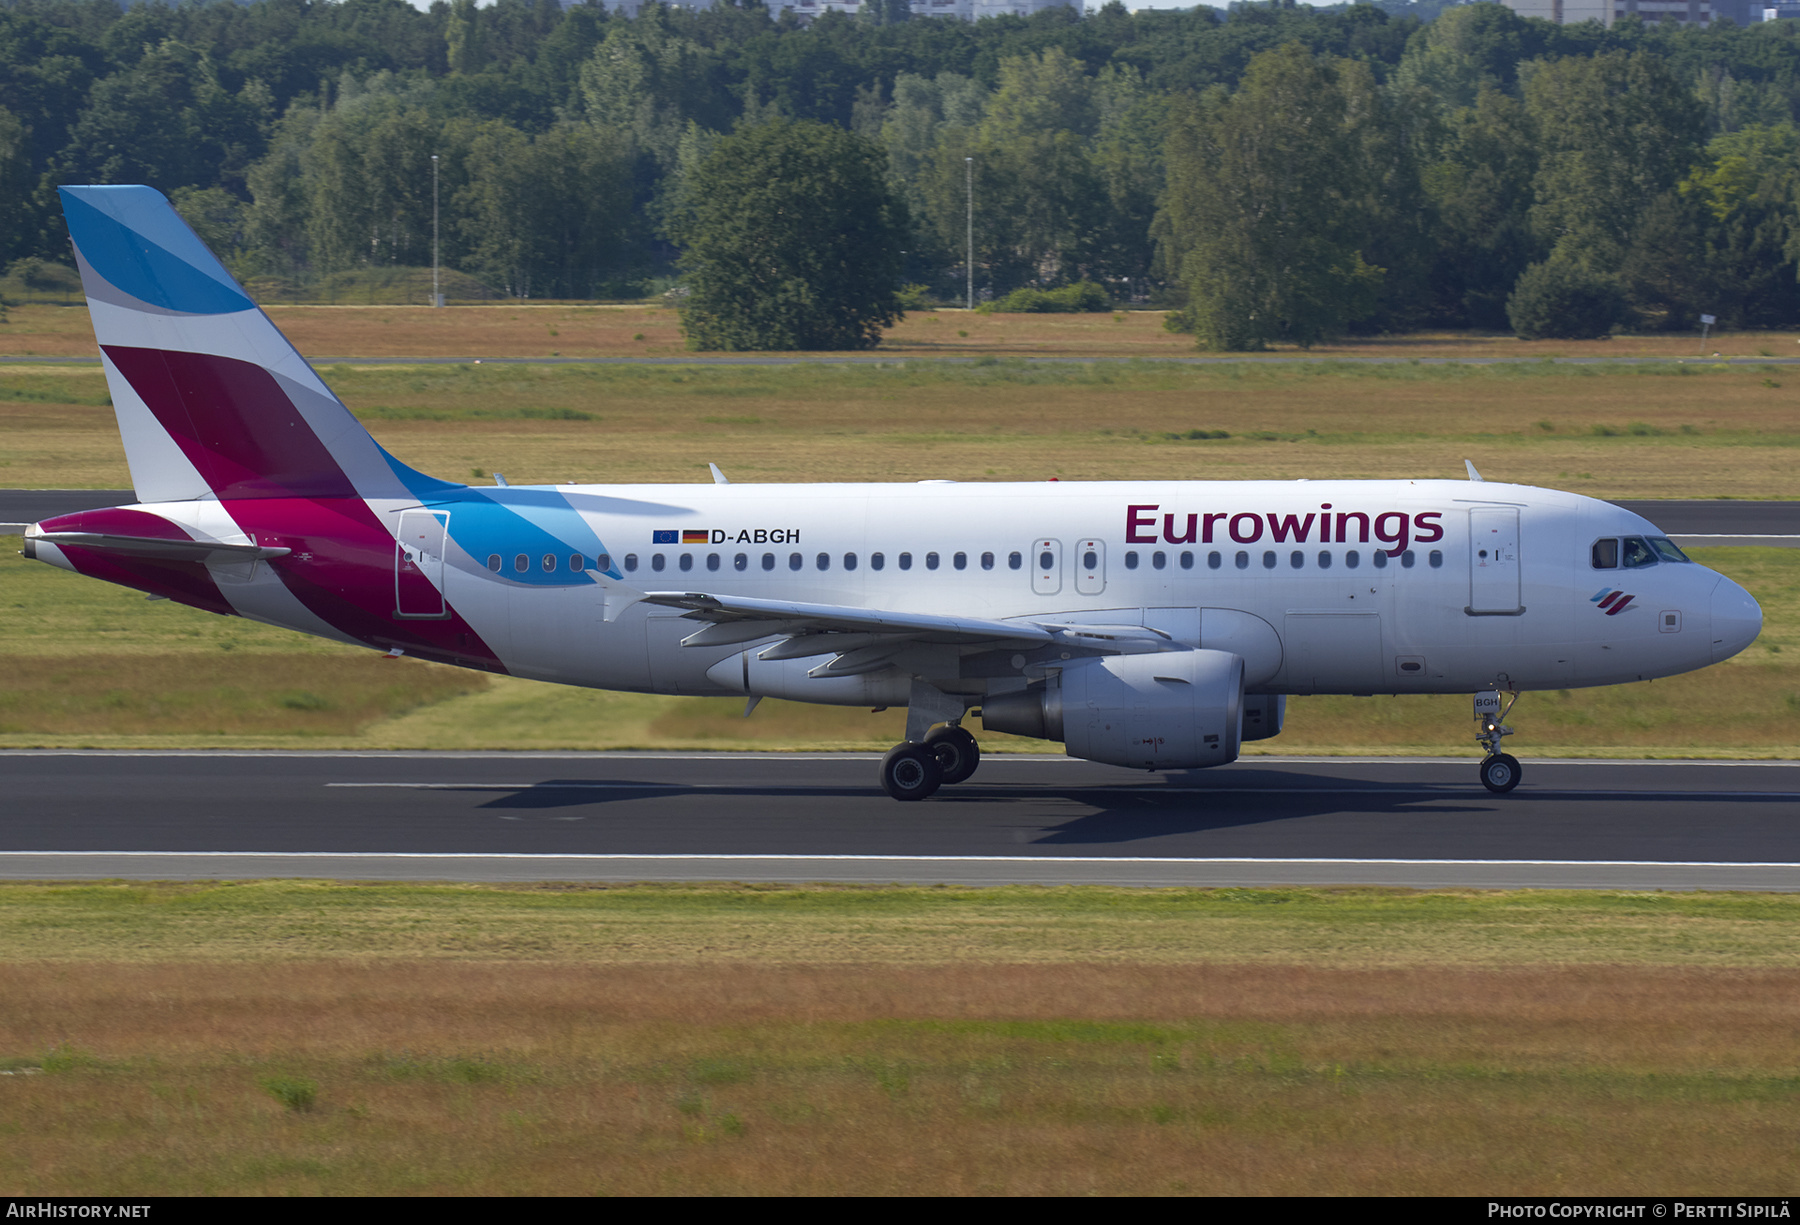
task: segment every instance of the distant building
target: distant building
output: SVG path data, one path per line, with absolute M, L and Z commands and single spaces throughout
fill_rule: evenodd
M 1689 25 L 1708 26 L 1721 19 L 1741 26 L 1765 19 L 1764 0 L 1503 0 L 1507 7 L 1522 16 L 1539 18 L 1561 24 L 1575 24 L 1587 21 L 1597 21 L 1608 28 L 1628 16 L 1636 16 L 1647 22 L 1675 22 Z

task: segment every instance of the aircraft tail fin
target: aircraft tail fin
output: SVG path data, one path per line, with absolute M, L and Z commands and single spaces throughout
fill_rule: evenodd
M 146 186 L 66 186 L 59 189 L 137 495 L 144 502 L 253 498 L 416 498 L 449 486 L 403 466 L 380 447 L 160 193 Z

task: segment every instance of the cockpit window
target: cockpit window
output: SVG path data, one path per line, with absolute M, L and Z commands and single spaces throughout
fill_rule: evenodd
M 1613 569 L 1618 567 L 1618 540 L 1610 538 L 1595 541 L 1592 548 L 1592 566 L 1596 569 Z
M 1640 568 L 1656 564 L 1657 558 L 1655 552 L 1643 537 L 1629 537 L 1622 540 L 1622 564 L 1624 568 Z
M 1681 549 L 1670 540 L 1662 537 L 1652 537 L 1647 540 L 1662 561 L 1673 562 L 1690 563 L 1691 559 L 1686 556 Z

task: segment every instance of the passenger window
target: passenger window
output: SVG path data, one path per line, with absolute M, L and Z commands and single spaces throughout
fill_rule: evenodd
M 1277 554 L 1273 551 L 1265 551 L 1263 554 L 1262 565 L 1267 570 L 1273 570 L 1277 564 Z
M 926 569 L 935 571 L 939 566 L 939 555 L 935 552 L 928 552 L 925 559 Z
M 1124 565 L 1127 570 L 1134 570 L 1138 568 L 1139 560 L 1138 554 L 1134 551 L 1129 551 L 1124 554 Z M 1084 555 L 1084 567 L 1090 570 L 1094 569 L 1097 558 L 1093 551 Z
M 796 552 L 791 554 L 788 560 L 790 571 L 798 571 L 802 569 L 803 565 L 803 557 L 800 553 Z
M 1165 552 L 1157 551 L 1152 553 L 1152 567 L 1157 570 L 1165 569 L 1167 560 Z
M 680 570 L 685 572 L 692 570 L 694 564 L 693 555 L 684 553 L 679 556 L 678 564 Z
M 854 571 L 857 567 L 858 561 L 857 554 L 852 552 L 844 554 L 843 561 L 843 568 L 847 571 Z
M 1054 568 L 1055 560 L 1054 554 L 1049 551 L 1045 551 L 1039 554 L 1038 566 L 1040 570 L 1047 572 Z
M 600 553 L 597 558 L 597 568 L 602 571 L 609 571 L 612 567 L 612 560 L 609 554 L 605 553 Z
M 748 566 L 748 558 L 746 554 L 739 553 L 734 556 L 733 565 L 735 570 L 741 572 L 746 571 Z
M 880 552 L 871 554 L 870 563 L 872 569 L 878 571 L 883 570 L 885 563 L 885 558 L 884 554 Z
M 1656 564 L 1656 557 L 1654 552 L 1643 538 L 1632 537 L 1622 540 L 1622 563 L 1625 568 L 1640 568 Z
M 720 569 L 721 563 L 720 554 L 712 553 L 707 556 L 706 565 L 708 571 L 716 571 Z
M 822 552 L 816 555 L 816 568 L 820 571 L 825 571 L 829 569 L 830 559 L 827 553 Z
M 585 567 L 585 559 L 580 555 L 571 555 L 569 559 L 569 567 L 571 571 L 579 573 L 583 571 Z
M 1083 568 L 1091 572 L 1097 570 L 1098 566 L 1097 553 L 1092 550 L 1084 552 L 1082 562 Z M 1128 562 L 1127 568 L 1135 568 L 1135 554 L 1130 554 L 1132 560 Z
M 659 553 L 652 555 L 651 567 L 654 572 L 662 572 L 665 568 L 665 558 L 663 554 Z
M 1428 555 L 1428 563 L 1431 568 L 1441 568 L 1443 564 L 1443 555 L 1441 551 L 1437 550 L 1431 550 Z
M 1193 568 L 1195 559 L 1193 553 L 1189 551 L 1183 551 L 1180 555 L 1179 561 L 1181 569 L 1188 570 Z
M 1303 551 L 1295 550 L 1290 553 L 1290 565 L 1292 569 L 1298 570 L 1303 568 L 1305 560 Z
M 980 562 L 982 569 L 991 571 L 994 567 L 995 559 L 993 552 L 984 552 L 981 556 Z
M 635 572 L 638 567 L 638 558 L 636 554 L 627 554 L 624 559 L 624 569 L 628 572 Z
M 1591 552 L 1592 568 L 1599 569 L 1615 569 L 1618 565 L 1618 540 L 1611 538 L 1594 541 Z
M 765 572 L 771 571 L 775 568 L 776 562 L 776 556 L 772 553 L 766 553 L 762 555 L 761 566 Z
M 1022 568 L 1022 555 L 1019 551 L 1014 551 L 1009 554 L 1008 560 L 1009 568 L 1016 571 Z
M 528 571 L 529 567 L 529 560 L 528 555 L 522 553 L 517 555 L 514 560 L 514 567 L 516 572 L 522 573 Z
M 1235 555 L 1235 565 L 1237 569 L 1244 570 L 1248 568 L 1249 564 L 1249 554 L 1245 551 L 1238 551 Z
M 902 552 L 898 557 L 898 567 L 903 571 L 910 571 L 912 564 L 912 555 L 908 552 Z
M 1351 569 L 1359 568 L 1360 563 L 1360 556 L 1358 551 L 1351 550 L 1346 553 L 1344 560 L 1346 568 Z
M 1372 556 L 1372 562 L 1375 568 L 1380 569 L 1387 568 L 1390 559 L 1388 553 L 1383 550 L 1377 550 Z
M 965 569 L 967 565 L 967 555 L 962 552 L 957 552 L 953 557 L 953 562 L 954 568 L 960 571 Z
M 1413 568 L 1416 560 L 1413 550 L 1406 550 L 1401 555 L 1401 563 L 1403 568 Z
M 502 560 L 500 555 L 489 555 L 487 562 L 487 567 L 490 571 L 499 572 L 502 567 Z
M 1321 570 L 1328 569 L 1332 566 L 1332 556 L 1330 552 L 1322 550 L 1318 553 L 1317 559 L 1318 565 Z

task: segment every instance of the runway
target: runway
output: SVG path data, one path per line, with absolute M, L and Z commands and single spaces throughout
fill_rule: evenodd
M 886 881 L 924 883 L 1102 883 L 1132 885 L 1374 884 L 1428 886 L 1790 890 L 1800 888 L 1800 764 L 1525 760 L 1526 780 L 1511 796 L 1493 797 L 1477 784 L 1473 760 L 1258 758 L 1210 771 L 1148 775 L 1057 757 L 990 757 L 974 780 L 915 805 L 892 802 L 876 787 L 873 756 L 828 754 L 309 754 L 22 751 L 0 754 L 0 877 L 19 879 L 316 877 L 345 879 Z

